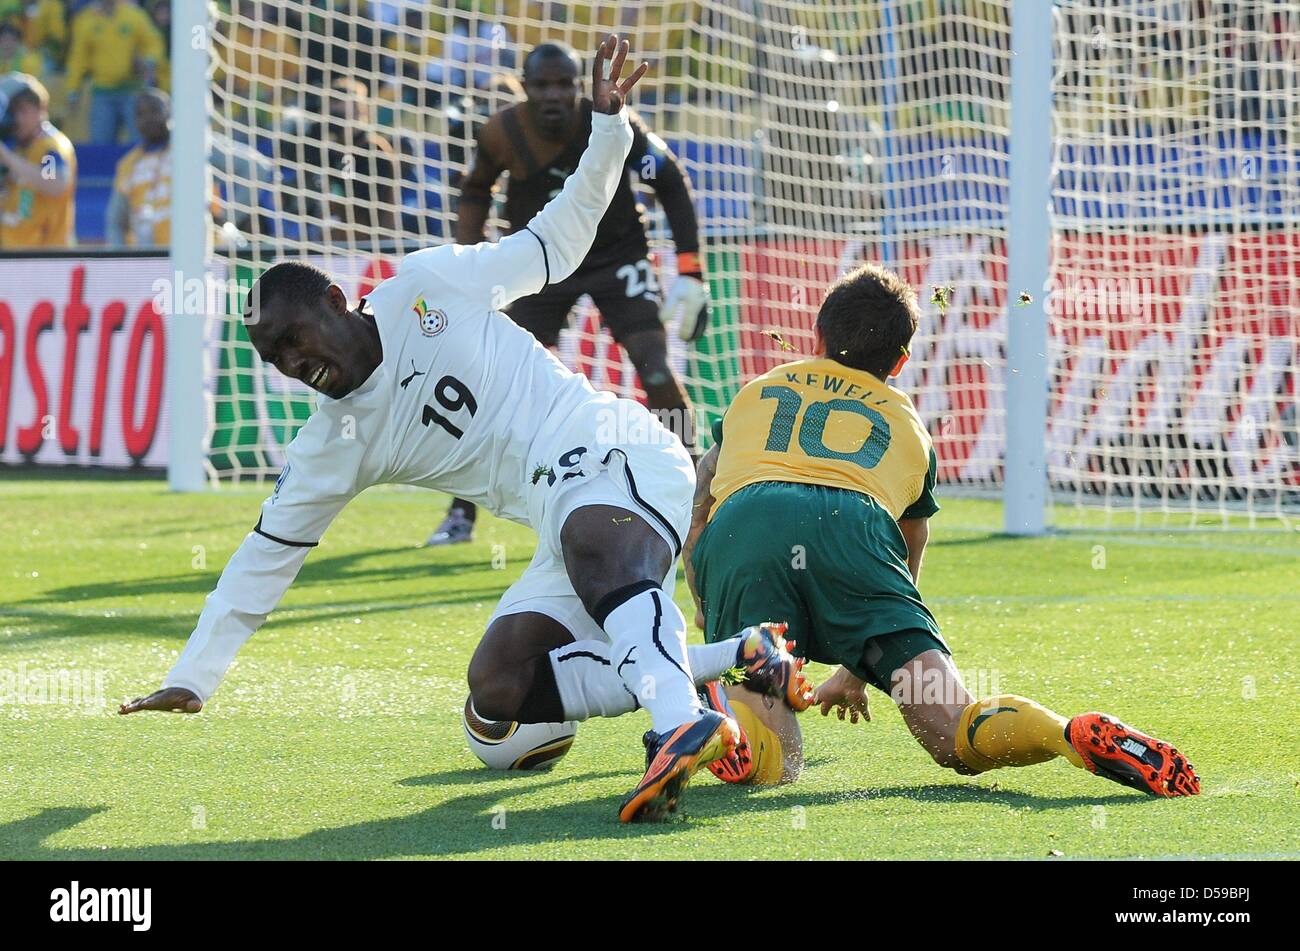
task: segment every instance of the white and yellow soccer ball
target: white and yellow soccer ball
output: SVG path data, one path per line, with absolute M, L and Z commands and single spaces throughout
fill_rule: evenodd
M 462 723 L 469 748 L 489 768 L 504 770 L 539 770 L 548 769 L 567 753 L 576 736 L 577 724 L 574 720 L 561 723 L 527 724 L 511 721 L 494 721 L 480 717 L 474 709 L 471 698 L 467 698 L 462 715 Z

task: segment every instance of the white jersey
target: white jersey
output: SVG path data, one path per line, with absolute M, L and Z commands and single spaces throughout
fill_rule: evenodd
M 589 147 L 561 192 L 524 229 L 493 244 L 442 246 L 407 255 L 395 276 L 377 287 L 361 305 L 373 314 L 383 349 L 382 361 L 365 383 L 340 400 L 324 399 L 287 449 L 287 463 L 254 528 L 231 558 L 164 686 L 186 687 L 205 700 L 213 693 L 238 650 L 274 608 L 331 521 L 351 498 L 372 484 L 399 483 L 433 488 L 476 502 L 499 516 L 536 527 L 543 522 L 550 489 L 587 455 L 606 452 L 630 418 L 645 424 L 652 418 L 642 407 L 593 390 L 584 377 L 571 372 L 499 309 L 573 273 L 589 251 L 597 226 L 624 173 L 624 162 L 634 135 L 622 111 L 618 116 L 594 115 Z
M 315 542 L 334 513 L 320 501 L 326 496 L 343 502 L 367 486 L 389 482 L 428 487 L 471 501 L 502 517 L 531 525 L 543 500 L 536 487 L 597 448 L 595 434 L 608 431 L 627 401 L 593 390 L 586 378 L 567 369 L 526 331 L 488 305 L 493 288 L 465 280 L 475 248 L 445 247 L 408 254 L 395 276 L 379 285 L 361 304 L 373 314 L 383 348 L 382 362 L 364 384 L 341 400 L 324 399 L 287 450 L 288 462 L 273 496 L 264 503 L 260 530 L 290 542 Z

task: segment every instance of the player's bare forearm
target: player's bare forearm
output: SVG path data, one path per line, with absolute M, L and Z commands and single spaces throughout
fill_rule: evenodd
M 919 585 L 919 577 L 921 570 L 924 551 L 928 541 L 929 533 L 928 518 L 900 519 L 898 524 L 907 545 L 908 553 L 908 566 L 914 582 Z
M 480 133 L 478 146 L 472 164 L 461 181 L 461 193 L 454 232 L 456 242 L 460 244 L 475 244 L 484 240 L 487 220 L 490 212 L 493 190 L 504 169 L 493 156 L 489 143 L 494 140 L 491 125 Z
M 455 239 L 458 244 L 475 244 L 485 239 L 486 224 L 491 200 L 477 193 L 471 194 L 463 194 L 458 210 L 455 231 Z
M 719 446 L 715 444 L 698 462 L 696 475 L 697 479 L 690 526 L 682 551 L 682 560 L 687 583 L 695 605 L 697 614 L 696 623 L 703 629 L 702 603 L 696 586 L 692 561 L 693 551 L 699 537 L 707 523 L 708 515 L 714 503 L 711 488 L 716 469 L 719 452 Z

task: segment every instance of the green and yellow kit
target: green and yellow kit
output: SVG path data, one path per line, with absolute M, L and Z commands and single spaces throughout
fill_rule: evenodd
M 925 649 L 948 650 L 912 579 L 898 519 L 927 518 L 939 510 L 933 496 L 937 464 L 931 438 L 907 395 L 870 374 L 823 357 L 778 366 L 743 387 L 713 431 L 721 447 L 711 489 L 715 502 L 691 558 L 706 620 L 706 640 L 728 638 L 746 626 L 766 620 L 786 621 L 798 654 L 822 663 L 841 664 L 857 676 L 887 692 L 891 673 Z

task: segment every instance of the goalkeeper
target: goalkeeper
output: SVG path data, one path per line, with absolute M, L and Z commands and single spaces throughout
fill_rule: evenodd
M 1039 763 L 1058 757 L 1105 778 L 1160 796 L 1198 794 L 1199 780 L 1185 757 L 1172 747 L 1098 712 L 1067 719 L 1022 696 L 1005 695 L 975 700 L 963 684 L 937 624 L 916 587 L 935 503 L 936 458 L 931 439 L 908 396 L 884 382 L 905 364 L 919 315 L 912 289 L 893 273 L 868 265 L 846 275 L 830 288 L 816 319 L 818 357 L 779 366 L 743 387 L 714 431 L 718 443 L 700 460 L 691 529 L 682 555 L 707 641 L 773 617 L 787 623 L 798 656 L 842 666 L 813 695 L 823 713 L 852 711 L 853 723 L 867 712 L 866 683 L 890 694 L 912 734 L 938 764 L 964 774 Z M 713 683 L 706 686 L 708 706 L 733 716 L 744 732 L 736 753 L 709 766 L 723 781 L 768 783 L 795 777 L 803 762 L 794 714 L 753 694 Z
M 695 440 L 687 393 L 669 366 L 665 321 L 674 311 L 681 310 L 680 337 L 697 340 L 707 326 L 709 300 L 699 253 L 698 227 L 688 180 L 672 151 L 629 110 L 634 140 L 625 164 L 626 172 L 599 226 L 590 252 L 574 274 L 512 304 L 507 314 L 545 346 L 554 348 L 567 316 L 581 295 L 591 295 L 605 325 L 633 362 L 651 408 L 690 451 Z M 495 186 L 503 172 L 510 172 L 505 204 L 507 234 L 519 230 L 560 191 L 587 147 L 592 111 L 591 98 L 582 95 L 579 57 L 568 46 L 544 42 L 526 56 L 522 73 L 527 101 L 506 107 L 489 118 L 477 134 L 477 149 L 470 168 L 462 180 L 455 237 L 459 244 L 482 242 Z M 665 212 L 676 245 L 678 278 L 665 302 L 649 257 L 643 208 L 632 191 L 629 174 L 653 189 Z M 455 498 L 444 521 L 427 541 L 431 546 L 468 541 L 472 538 L 476 508 L 471 502 Z

